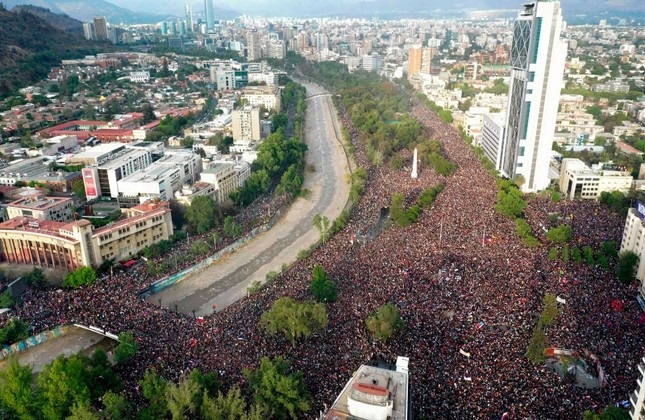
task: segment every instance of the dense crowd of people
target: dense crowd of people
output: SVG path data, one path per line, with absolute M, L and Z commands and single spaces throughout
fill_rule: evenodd
M 514 232 L 513 222 L 495 213 L 496 182 L 457 133 L 423 105 L 415 104 L 412 113 L 424 125 L 428 137 L 440 140 L 446 157 L 458 166 L 454 174 L 445 177 L 420 164 L 418 179 L 410 178 L 412 152 L 400 151 L 408 165 L 400 170 L 370 165 L 358 133 L 345 113 L 340 114 L 356 145 L 355 162 L 368 170 L 369 178 L 364 195 L 355 207 L 348 225 L 325 244 L 258 292 L 217 313 L 198 320 L 138 299 L 137 293 L 156 279 L 148 275 L 145 265 L 104 278 L 88 288 L 58 292 L 29 290 L 18 313 L 39 330 L 68 322 L 94 326 L 116 333 L 130 330 L 141 344 L 135 360 L 122 371 L 131 400 L 142 405 L 143 398 L 136 383 L 151 366 L 168 379 L 177 380 L 183 372 L 194 368 L 219 372 L 225 386 L 244 383 L 242 368 L 255 368 L 262 356 L 282 356 L 291 361 L 293 368 L 302 371 L 313 400 L 311 418 L 332 402 L 359 365 L 378 359 L 393 362 L 398 354 L 410 357 L 412 410 L 417 418 L 499 418 L 506 412 L 513 418 L 577 418 L 583 410 L 598 409 L 626 398 L 636 384 L 638 360 L 643 356 L 645 328 L 637 323 L 638 310 L 634 289 L 623 285 L 598 267 L 547 260 L 547 247 L 526 248 Z M 293 346 L 281 336 L 270 336 L 258 326 L 260 317 L 278 297 L 289 296 L 302 300 L 310 299 L 311 268 L 319 263 L 339 287 L 339 301 L 328 305 L 330 323 L 326 331 Z M 607 375 L 607 387 L 600 389 L 583 389 L 562 381 L 558 375 L 528 361 L 525 353 L 546 292 L 566 300 L 554 325 L 546 330 L 551 346 L 590 351 L 599 357 Z M 555 203 L 539 196 L 531 200 L 526 214 L 532 226 L 548 226 L 550 213 L 575 216 L 574 242 L 598 249 L 603 241 L 620 241 L 623 220 L 595 202 L 583 201 Z M 403 193 L 411 204 L 423 190 L 441 182 L 446 186 L 429 209 L 424 209 L 417 223 L 407 228 L 392 227 L 360 244 L 352 240 L 358 232 L 366 232 L 375 224 L 394 193 Z M 392 301 L 402 314 L 406 327 L 385 344 L 372 339 L 364 322 L 379 306 Z M 609 304 L 618 298 L 625 304 L 618 312 Z

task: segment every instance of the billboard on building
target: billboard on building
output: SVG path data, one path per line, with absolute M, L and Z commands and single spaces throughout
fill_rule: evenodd
M 82 171 L 83 180 L 85 188 L 85 192 L 88 199 L 92 199 L 98 197 L 96 178 L 93 169 L 89 168 L 83 168 Z

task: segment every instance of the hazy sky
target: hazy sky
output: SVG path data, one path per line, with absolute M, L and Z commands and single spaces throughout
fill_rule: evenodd
M 213 0 L 213 6 L 247 13 L 268 14 L 299 15 L 306 14 L 308 10 L 315 14 L 337 12 L 357 3 L 369 3 L 369 0 L 243 0 Z M 373 3 L 379 3 L 383 8 L 396 9 L 399 5 L 406 10 L 413 10 L 417 8 L 427 10 L 457 8 L 480 9 L 519 9 L 528 0 L 453 0 L 449 2 L 442 0 L 372 0 Z M 171 1 L 157 0 L 106 0 L 112 3 L 131 10 L 159 13 L 183 14 L 184 4 L 191 4 L 195 13 L 202 13 L 204 6 L 204 0 Z M 645 12 L 645 0 L 599 0 L 590 2 L 589 0 L 561 0 L 563 12 L 574 11 L 579 14 L 588 11 L 609 10 Z

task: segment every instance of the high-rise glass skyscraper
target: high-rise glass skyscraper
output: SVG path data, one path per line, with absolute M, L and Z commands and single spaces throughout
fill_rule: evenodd
M 212 29 L 214 25 L 214 13 L 212 0 L 204 0 L 205 6 L 205 13 L 207 29 Z
M 187 32 L 193 32 L 193 19 L 192 8 L 190 4 L 186 4 L 185 7 L 185 24 Z
M 501 152 L 500 169 L 503 174 L 513 179 L 521 176 L 525 179 L 521 189 L 526 192 L 543 190 L 549 186 L 549 174 L 550 160 L 566 55 L 566 44 L 560 37 L 563 22 L 559 1 L 538 0 L 537 2 L 525 5 L 514 25 L 510 61 L 511 68 L 509 90 L 509 98 L 505 134 L 500 144 Z

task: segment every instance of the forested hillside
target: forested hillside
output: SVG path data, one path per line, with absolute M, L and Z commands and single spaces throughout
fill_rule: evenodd
M 52 12 L 50 9 L 31 5 L 19 5 L 12 9 L 13 12 L 22 11 L 30 13 L 44 20 L 53 27 L 74 35 L 83 36 L 83 22 L 73 18 L 65 14 Z
M 0 2 L 0 98 L 4 98 L 14 92 L 17 88 L 37 82 L 47 76 L 51 67 L 58 65 L 61 59 L 75 58 L 90 54 L 95 54 L 112 48 L 110 44 L 100 44 L 88 41 L 81 37 L 69 34 L 50 25 L 42 19 L 30 13 L 19 10 L 15 12 L 6 10 Z

